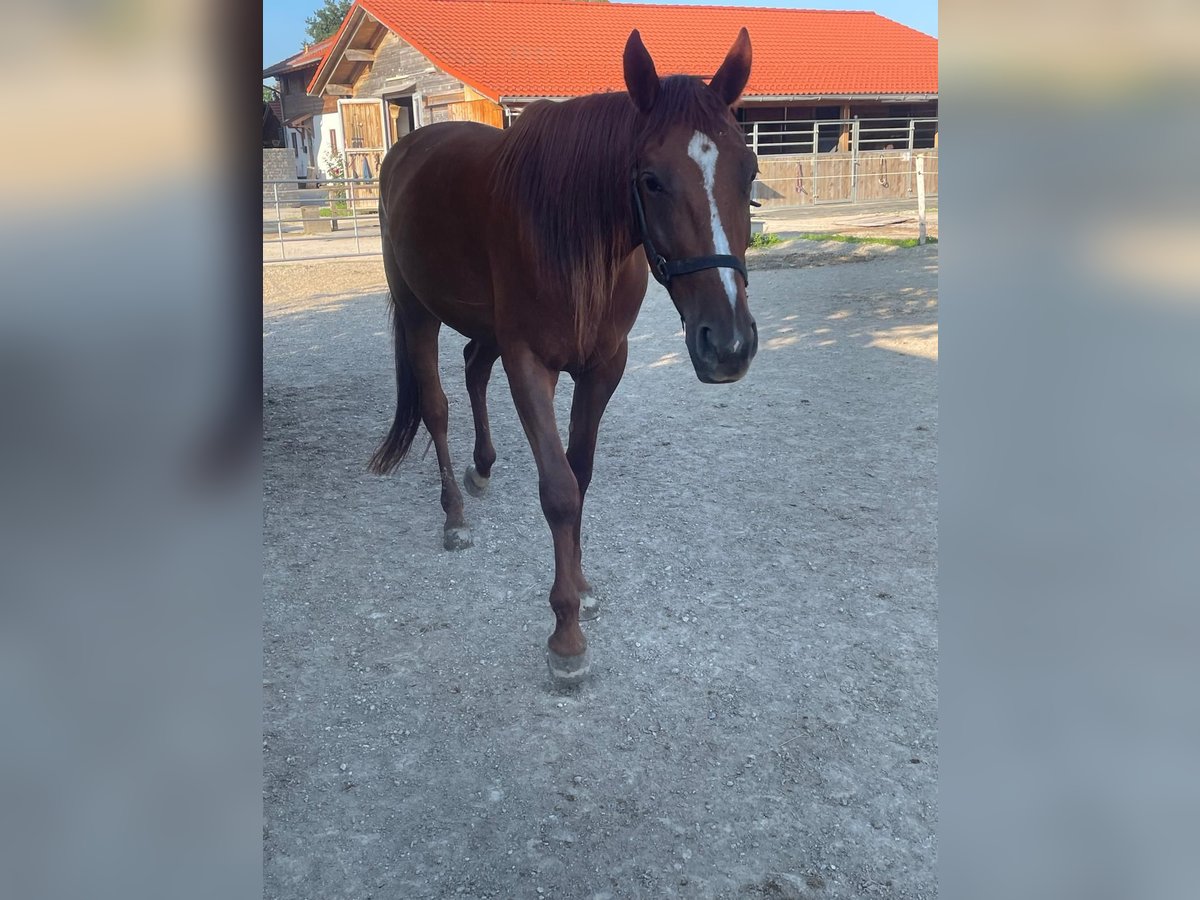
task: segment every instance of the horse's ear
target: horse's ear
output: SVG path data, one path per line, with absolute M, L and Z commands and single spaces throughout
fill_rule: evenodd
M 722 64 L 710 82 L 709 87 L 717 93 L 726 105 L 732 106 L 740 97 L 747 83 L 751 68 L 751 44 L 747 29 L 743 26 Z
M 623 59 L 624 76 L 627 89 L 636 106 L 644 113 L 648 113 L 658 98 L 660 87 L 659 79 L 652 59 L 641 39 L 639 31 L 635 29 L 630 35 L 624 50 Z

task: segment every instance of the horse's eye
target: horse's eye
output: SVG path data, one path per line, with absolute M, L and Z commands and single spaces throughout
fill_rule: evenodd
M 643 182 L 647 190 L 653 193 L 661 193 L 665 192 L 665 187 L 653 173 L 645 173 L 643 176 Z

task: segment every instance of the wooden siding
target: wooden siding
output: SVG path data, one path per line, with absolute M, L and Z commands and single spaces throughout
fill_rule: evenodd
M 425 56 L 393 33 L 389 31 L 376 52 L 375 60 L 370 69 L 355 85 L 354 98 L 378 98 L 391 91 L 403 88 L 410 83 L 416 84 L 414 90 L 425 97 L 430 95 L 462 93 L 464 84 L 441 70 L 426 71 L 434 66 Z
M 500 107 L 488 100 L 483 100 L 455 102 L 429 107 L 430 121 L 472 121 L 490 125 L 499 128 L 503 127 L 503 114 Z
M 353 99 L 381 98 L 401 90 L 419 95 L 420 103 L 417 115 L 422 124 L 444 121 L 478 121 L 498 127 L 503 127 L 503 114 L 501 108 L 452 76 L 439 69 L 426 57 L 392 32 L 388 32 L 377 49 L 374 60 L 354 84 Z
M 305 92 L 306 86 L 315 69 L 315 65 L 297 73 L 290 73 L 277 80 L 280 86 L 285 117 L 289 122 L 294 120 L 297 116 L 304 114 L 321 114 L 325 102 L 322 98 L 309 95 Z

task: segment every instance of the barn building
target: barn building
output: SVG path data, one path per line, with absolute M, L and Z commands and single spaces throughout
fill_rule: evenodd
M 302 70 L 312 73 L 306 89 L 322 123 L 313 130 L 317 160 L 328 148 L 345 155 L 350 176 L 373 177 L 387 148 L 410 130 L 437 121 L 472 120 L 505 128 L 532 101 L 545 98 L 559 100 L 594 92 L 624 90 L 621 57 L 628 34 L 638 28 L 662 75 L 682 73 L 710 77 L 742 25 L 749 29 L 754 50 L 753 72 L 737 113 L 748 142 L 761 158 L 758 197 L 766 205 L 791 205 L 913 196 L 911 156 L 926 153 L 930 193 L 936 193 L 938 40 L 870 12 L 595 3 L 572 0 L 355 0 L 338 32 L 326 42 L 315 65 L 309 57 Z
M 309 94 L 306 89 L 318 66 L 333 43 L 332 37 L 312 45 L 263 71 L 263 79 L 275 78 L 275 96 L 270 104 L 283 126 L 285 144 L 291 151 L 297 179 L 316 178 L 320 171 L 318 148 L 323 117 L 329 114 L 337 115 L 337 104 Z M 335 127 L 330 119 L 325 128 Z

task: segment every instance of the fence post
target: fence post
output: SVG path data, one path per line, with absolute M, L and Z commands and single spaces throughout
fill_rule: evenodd
M 918 244 L 923 246 L 926 242 L 926 214 L 924 168 L 924 154 L 916 156 L 915 164 L 917 188 L 919 231 Z
M 820 194 L 818 178 L 819 136 L 819 122 L 814 120 L 813 127 L 812 162 L 812 171 L 810 180 L 811 188 L 811 199 L 815 203 Z
M 858 119 L 854 119 L 851 128 L 851 138 L 852 144 L 851 151 L 851 203 L 857 203 L 857 195 L 859 160 L 860 138 L 860 123 Z
M 758 132 L 759 124 L 757 121 L 752 123 L 752 150 L 757 156 L 758 150 Z
M 283 238 L 281 215 L 278 192 L 278 182 L 273 182 L 274 207 L 276 216 L 277 232 L 281 255 L 281 259 L 286 259 L 286 249 Z
M 908 137 L 908 152 L 907 157 L 910 161 L 913 159 L 915 146 L 915 119 L 910 118 L 909 122 Z M 906 173 L 906 195 L 911 196 L 913 192 L 913 172 L 905 165 Z
M 361 252 L 358 224 L 357 223 L 357 204 L 355 196 L 354 187 L 355 180 L 351 180 L 349 185 L 350 207 L 351 215 L 353 223 L 356 248 L 356 254 Z

